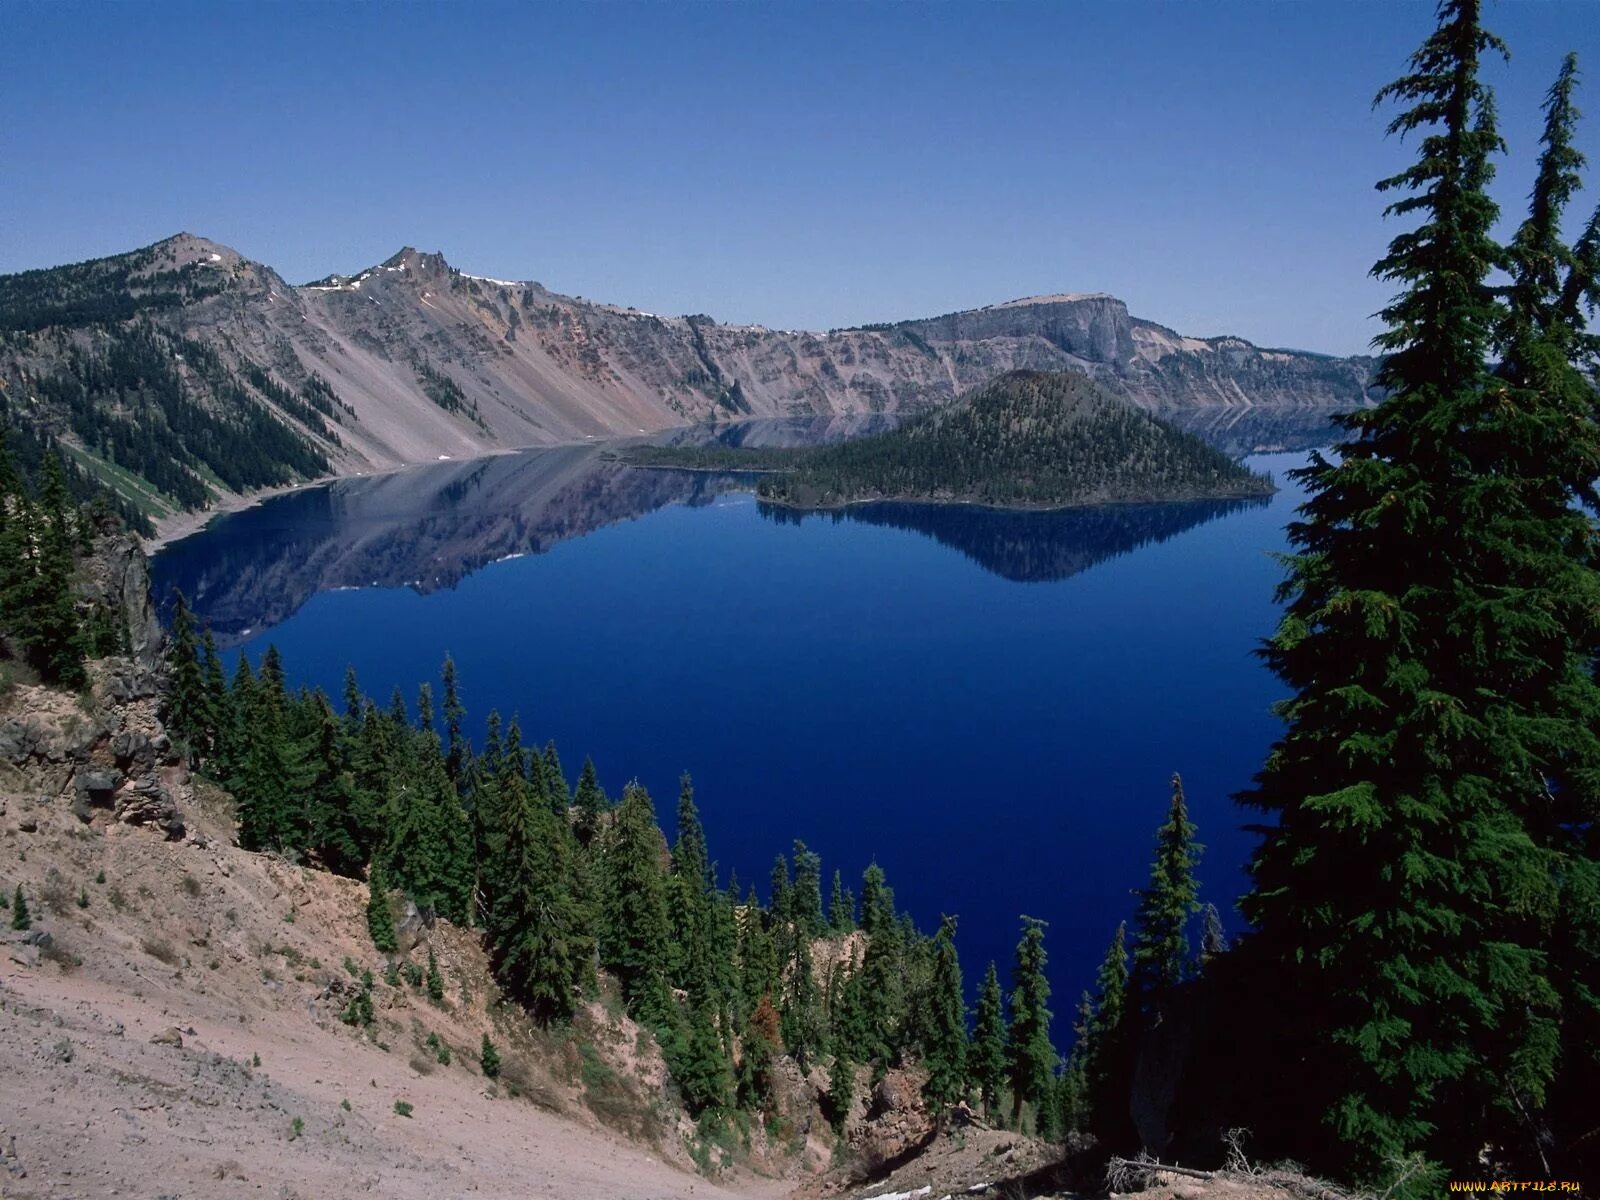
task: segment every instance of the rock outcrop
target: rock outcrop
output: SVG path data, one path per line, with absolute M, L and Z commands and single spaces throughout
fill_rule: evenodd
M 298 435 L 298 445 L 274 445 L 271 478 L 328 470 L 339 475 L 483 453 L 489 449 L 574 442 L 744 417 L 890 413 L 934 406 L 1010 370 L 1078 370 L 1144 407 L 1358 407 L 1368 399 L 1372 360 L 1257 348 L 1239 337 L 1193 338 L 1131 315 L 1122 301 L 1106 295 L 1047 295 L 924 319 L 816 333 L 724 324 L 702 315 L 668 317 L 562 295 L 538 284 L 474 277 L 411 247 L 353 276 L 336 275 L 299 287 L 224 246 L 185 233 L 125 256 L 0 278 L 0 330 L 12 331 L 0 353 L 0 396 L 29 399 L 13 416 L 54 427 L 94 426 L 91 442 L 104 443 L 106 422 L 125 420 L 108 398 L 94 423 L 60 399 L 80 392 L 85 365 L 110 354 L 161 363 L 169 388 L 232 427 L 263 410 Z M 177 453 L 161 467 L 163 493 L 185 472 L 215 488 L 215 475 Z M 103 476 L 127 494 L 109 467 Z

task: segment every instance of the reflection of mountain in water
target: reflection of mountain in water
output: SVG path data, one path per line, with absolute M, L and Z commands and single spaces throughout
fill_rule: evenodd
M 501 456 L 365 479 L 353 479 L 295 493 L 218 520 L 204 532 L 171 545 L 153 560 L 155 593 L 166 601 L 177 586 L 223 645 L 286 619 L 317 592 L 349 587 L 411 587 L 421 592 L 453 586 L 474 570 L 499 559 L 547 550 L 557 543 L 674 503 L 700 504 L 740 484 L 736 475 L 632 469 L 608 458 L 600 448 L 584 446 Z
M 1334 416 L 1343 409 L 1313 406 L 1298 408 L 1263 409 L 1244 406 L 1174 409 L 1152 409 L 1153 415 L 1180 429 L 1195 435 L 1232 457 L 1241 458 L 1251 454 L 1304 451 L 1329 445 L 1342 439 L 1342 431 L 1334 423 Z
M 502 558 L 545 551 L 557 543 L 674 503 L 698 504 L 749 482 L 734 474 L 627 468 L 598 444 L 448 463 L 383 476 L 350 479 L 288 495 L 219 519 L 207 530 L 163 549 L 152 562 L 156 594 L 169 603 L 173 587 L 180 587 L 223 646 L 283 621 L 319 591 L 358 587 L 410 587 L 422 592 L 453 586 L 474 570 Z M 1058 579 L 1242 507 L 1238 502 L 1214 502 L 1029 513 L 885 503 L 846 510 L 830 518 L 892 525 L 931 535 L 1009 580 Z M 774 420 L 670 432 L 662 440 L 756 446 L 807 446 L 892 428 L 895 419 L 867 415 L 853 418 Z M 1307 445 L 1327 444 L 1323 410 L 1251 419 L 1247 412 L 1209 413 L 1217 424 L 1194 432 L 1211 438 L 1220 430 L 1246 448 L 1285 444 L 1304 432 Z M 801 520 L 799 514 L 762 508 L 776 520 Z
M 1004 510 L 965 505 L 940 505 L 881 502 L 815 513 L 762 503 L 761 514 L 781 524 L 798 524 L 807 519 L 861 522 L 917 532 L 959 551 L 990 572 L 1017 582 L 1062 580 L 1112 558 L 1173 537 L 1206 522 L 1271 502 L 1266 498 L 1087 507 L 1044 512 Z

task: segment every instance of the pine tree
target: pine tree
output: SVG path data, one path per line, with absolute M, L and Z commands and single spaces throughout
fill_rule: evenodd
M 1552 389 L 1496 378 L 1487 365 L 1498 341 L 1515 357 L 1528 340 L 1505 331 L 1488 275 L 1504 256 L 1490 235 L 1497 211 L 1486 190 L 1500 143 L 1479 57 L 1503 49 L 1481 26 L 1479 0 L 1444 0 L 1437 30 L 1412 57 L 1410 73 L 1379 94 L 1407 106 L 1390 124 L 1391 133 L 1423 133 L 1417 163 L 1379 185 L 1400 195 L 1387 211 L 1421 221 L 1396 237 L 1373 273 L 1401 289 L 1384 313 L 1383 403 L 1344 419 L 1349 435 L 1334 461 L 1319 457 L 1299 476 L 1309 495 L 1291 536 L 1285 614 L 1265 656 L 1296 695 L 1280 708 L 1288 726 L 1246 800 L 1274 816 L 1251 863 L 1251 954 L 1273 969 L 1285 1026 L 1271 1031 L 1270 1059 L 1312 1063 L 1298 1080 L 1325 1121 L 1285 1149 L 1323 1169 L 1372 1178 L 1388 1160 L 1420 1149 L 1457 1170 L 1471 1170 L 1484 1143 L 1532 1144 L 1526 1115 L 1542 1107 L 1555 1072 L 1560 1001 L 1545 942 L 1559 908 L 1561 851 L 1540 835 L 1551 806 L 1592 813 L 1600 763 L 1594 678 L 1597 608 L 1588 527 L 1569 507 L 1577 463 L 1596 464 L 1593 421 L 1564 407 Z
M 780 1048 L 780 1017 L 768 995 L 763 995 L 754 1008 L 741 1037 L 742 1058 L 739 1065 L 738 1101 L 745 1109 L 766 1109 L 774 1100 L 774 1064 Z
M 834 933 L 848 933 L 856 927 L 856 915 L 845 901 L 845 878 L 835 866 L 834 873 L 834 886 L 827 897 L 827 924 Z
M 544 1023 L 568 1018 L 573 1011 L 575 992 L 585 967 L 586 949 L 580 911 L 572 895 L 572 845 L 566 825 L 515 776 L 502 801 L 502 825 L 499 850 L 504 859 L 496 873 L 501 882 L 489 922 L 497 975 L 505 986 Z
M 794 862 L 795 872 L 792 893 L 792 917 L 802 935 L 814 938 L 823 936 L 828 930 L 823 914 L 821 887 L 821 857 L 808 849 L 803 841 L 796 840 L 794 844 Z
M 1555 915 L 1535 911 L 1520 940 L 1544 943 L 1560 1017 L 1553 1078 L 1545 1090 L 1539 1080 L 1508 1073 L 1506 1082 L 1525 1125 L 1521 1138 L 1539 1147 L 1538 1169 L 1550 1171 L 1541 1142 L 1564 1148 L 1592 1145 L 1593 1122 L 1584 1116 L 1600 1086 L 1600 994 L 1590 982 L 1600 977 L 1600 812 L 1593 786 L 1582 786 L 1580 771 L 1593 768 L 1592 746 L 1568 741 L 1574 723 L 1596 728 L 1594 676 L 1588 669 L 1596 641 L 1592 590 L 1598 549 L 1579 504 L 1593 512 L 1600 504 L 1594 484 L 1600 469 L 1593 376 L 1600 339 L 1588 332 L 1583 309 L 1600 303 L 1600 206 L 1596 209 L 1574 248 L 1564 244 L 1562 216 L 1580 185 L 1584 156 L 1575 148 L 1577 60 L 1569 54 L 1546 98 L 1541 150 L 1528 213 L 1508 248 L 1510 284 L 1497 340 L 1502 405 L 1515 417 L 1517 473 L 1544 478 L 1545 487 L 1523 491 L 1535 511 L 1524 527 L 1508 527 L 1508 542 L 1530 557 L 1529 567 L 1543 574 L 1545 601 L 1572 643 L 1561 657 L 1562 699 L 1570 705 L 1565 728 L 1549 727 L 1549 753 L 1566 758 L 1567 770 L 1523 818 L 1534 841 L 1549 857 L 1555 889 Z M 1599 1148 L 1568 1155 L 1567 1173 L 1584 1174 L 1583 1165 L 1600 1166 Z M 1562 552 L 1568 565 L 1558 572 L 1549 563 Z
M 231 701 L 225 680 L 221 661 L 212 632 L 207 624 L 202 634 L 200 656 L 204 705 L 204 743 L 206 754 L 212 759 L 226 757 L 225 740 L 232 726 Z
M 856 1068 L 844 1051 L 836 1052 L 829 1074 L 829 1084 L 826 1098 L 830 1125 L 836 1135 L 842 1135 L 854 1103 Z
M 31 929 L 31 917 L 22 888 L 19 883 L 15 889 L 12 900 L 10 925 L 13 930 L 24 931 Z
M 444 740 L 446 773 L 460 795 L 465 792 L 469 775 L 471 748 L 464 734 L 465 707 L 460 698 L 456 669 L 453 659 L 447 654 L 442 667 L 442 713 L 444 718 L 445 736 Z
M 1081 996 L 1074 1028 L 1074 1045 L 1058 1084 L 1058 1106 L 1061 1118 L 1061 1133 L 1066 1134 L 1087 1132 L 1090 1124 L 1089 1091 L 1089 1059 L 1091 1054 L 1095 1014 L 1090 994 L 1086 991 Z
M 427 960 L 426 977 L 426 992 L 430 1000 L 436 1003 L 441 1003 L 444 998 L 444 982 L 442 974 L 439 968 L 434 950 L 430 947 Z
M 170 681 L 166 699 L 167 727 L 189 746 L 193 757 L 197 760 L 205 749 L 207 714 L 206 686 L 197 650 L 194 621 L 182 592 L 175 589 L 173 618 L 166 655 Z
M 24 656 L 45 678 L 75 689 L 85 684 L 83 638 L 73 596 L 74 550 L 69 499 L 59 458 L 53 452 L 44 457 L 42 482 L 37 505 L 21 505 L 15 517 L 23 531 L 26 566 L 17 569 L 8 602 L 7 622 Z
M 545 746 L 540 766 L 545 794 L 552 809 L 563 821 L 567 820 L 572 799 L 571 792 L 561 765 L 555 742 L 551 739 Z
M 491 1079 L 498 1079 L 501 1069 L 501 1057 L 489 1036 L 486 1032 L 482 1037 L 480 1052 L 480 1067 L 485 1077 Z
M 997 1111 L 1001 1089 L 1006 1080 L 1007 1056 L 1007 1032 L 1001 986 L 995 963 L 990 961 L 978 995 L 973 1037 L 968 1059 L 970 1084 L 980 1098 L 986 1119 L 993 1120 Z
M 384 876 L 381 863 L 374 862 L 369 877 L 369 895 L 366 915 L 369 934 L 376 949 L 383 953 L 395 953 L 398 949 L 397 934 L 389 901 L 387 882 Z
M 869 935 L 877 934 L 888 922 L 893 921 L 894 907 L 892 894 L 886 886 L 884 873 L 874 860 L 864 871 L 860 907 L 860 927 Z
M 308 703 L 305 718 L 308 727 L 297 754 L 303 765 L 296 781 L 303 797 L 306 814 L 306 845 L 312 855 L 331 871 L 351 877 L 358 876 L 363 866 L 369 861 L 379 839 L 378 816 L 371 797 L 358 789 L 346 761 L 346 740 L 340 720 L 323 694 L 317 691 Z
M 1229 940 L 1223 925 L 1220 913 L 1214 904 L 1208 903 L 1202 907 L 1202 932 L 1200 961 L 1202 969 L 1218 956 L 1229 951 Z
M 1125 925 L 1120 923 L 1097 973 L 1097 994 L 1083 1060 L 1091 1131 L 1103 1145 L 1121 1147 L 1127 1140 L 1130 1123 L 1128 1102 L 1133 1060 L 1129 1018 L 1129 975 Z
M 666 902 L 666 880 L 661 865 L 662 840 L 649 793 L 635 781 L 625 788 L 605 852 L 601 962 L 617 976 L 630 1012 L 643 1024 L 659 1032 L 674 1025 L 675 1013 L 669 990 L 669 953 L 670 925 Z
M 1024 915 L 1022 936 L 1017 948 L 1013 977 L 1008 1053 L 1009 1079 L 1013 1094 L 1011 1119 L 1013 1127 L 1020 1129 L 1023 1103 L 1040 1104 L 1051 1096 L 1057 1056 L 1050 1039 L 1049 983 L 1045 975 L 1044 922 Z
M 1156 1020 L 1163 998 L 1187 977 L 1190 965 L 1186 927 L 1199 908 L 1194 870 L 1202 848 L 1194 840 L 1196 828 L 1188 816 L 1181 780 L 1174 773 L 1168 819 L 1157 831 L 1157 849 L 1148 887 L 1139 893 L 1133 954 L 1132 989 L 1146 1019 Z
M 791 951 L 787 973 L 787 987 L 782 1008 L 781 1030 L 784 1046 L 795 1059 L 803 1072 L 808 1072 L 814 1059 L 826 1049 L 827 1029 L 816 979 L 810 939 L 797 928 L 790 942 Z
M 599 784 L 592 758 L 586 758 L 576 790 L 575 803 L 577 810 L 575 831 L 581 845 L 586 849 L 594 843 L 602 828 L 609 803 Z
M 923 1063 L 928 1075 L 921 1092 L 935 1115 L 936 1123 L 942 1128 L 945 1108 L 965 1096 L 967 1076 L 967 1040 L 966 1011 L 960 966 L 954 942 L 956 918 L 946 915 L 934 940 L 934 972 L 927 1007 L 927 1030 L 923 1052 Z

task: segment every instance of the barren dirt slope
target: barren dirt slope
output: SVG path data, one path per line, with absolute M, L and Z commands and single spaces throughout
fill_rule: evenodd
M 378 1022 L 367 1039 L 338 1018 L 358 984 L 343 964 L 377 966 L 371 948 L 349 934 L 362 928 L 363 885 L 240 851 L 226 843 L 224 823 L 192 801 L 184 810 L 189 832 L 178 842 L 96 813 L 83 824 L 67 804 L 19 795 L 12 779 L 0 783 L 0 882 L 32 897 L 34 929 L 0 934 L 0 1193 L 6 1197 L 413 1197 L 710 1198 L 781 1193 L 781 1184 L 718 1185 L 688 1172 L 677 1129 L 620 1103 L 615 1120 L 651 1137 L 676 1166 L 605 1126 L 582 1104 L 583 1084 L 563 1071 L 561 1048 L 536 1042 L 541 1034 L 483 1009 L 489 983 L 471 940 L 440 925 L 427 935 L 445 973 L 446 999 L 436 1006 L 417 988 L 376 983 Z M 506 1061 L 499 1082 L 486 1079 L 477 1065 L 479 1038 L 491 1031 Z M 601 1045 L 608 1071 L 627 1072 L 631 1045 Z M 451 1052 L 448 1066 L 425 1041 L 436 1033 Z M 647 1097 L 649 1078 L 628 1082 Z M 396 1114 L 396 1101 L 413 1106 L 409 1117 Z

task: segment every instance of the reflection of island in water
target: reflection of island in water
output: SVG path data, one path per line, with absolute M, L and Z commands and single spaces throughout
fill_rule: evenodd
M 1172 503 L 1110 505 L 1043 511 L 1005 510 L 968 505 L 877 502 L 819 511 L 765 504 L 758 505 L 763 516 L 780 524 L 799 524 L 808 519 L 858 522 L 917 532 L 960 552 L 988 571 L 1014 582 L 1040 582 L 1066 579 L 1107 560 L 1168 539 L 1215 519 L 1271 503 L 1268 497 L 1233 500 L 1204 500 Z
M 598 443 L 441 464 L 381 476 L 350 479 L 294 493 L 218 519 L 206 530 L 168 546 L 152 561 L 153 583 L 165 610 L 176 586 L 224 646 L 285 620 L 319 591 L 362 587 L 409 587 L 423 593 L 453 586 L 475 570 L 506 557 L 541 553 L 562 541 L 675 504 L 700 505 L 727 491 L 749 487 L 752 477 L 729 473 L 630 468 Z M 826 518 L 893 526 L 935 538 L 1005 579 L 1026 580 L 1062 579 L 1105 560 L 1262 501 L 1111 506 L 1042 513 L 888 503 L 851 508 Z M 892 422 L 867 417 L 824 420 L 774 421 L 672 432 L 664 437 L 676 443 L 715 440 L 731 445 L 807 445 L 880 431 Z M 1306 445 L 1326 444 L 1326 416 L 1319 412 L 1300 421 L 1211 414 L 1193 431 L 1208 438 L 1224 431 L 1247 447 L 1307 438 Z M 767 513 L 778 521 L 805 520 L 803 513 Z

